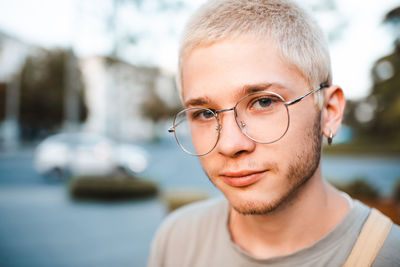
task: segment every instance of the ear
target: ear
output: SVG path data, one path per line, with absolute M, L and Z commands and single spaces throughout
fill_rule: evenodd
M 323 134 L 328 138 L 332 130 L 333 136 L 335 136 L 340 127 L 343 117 L 346 100 L 345 99 L 343 91 L 339 86 L 333 85 L 326 89 L 325 88 L 324 102 L 322 110 L 322 128 Z

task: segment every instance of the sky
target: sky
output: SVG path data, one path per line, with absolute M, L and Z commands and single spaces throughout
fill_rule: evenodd
M 133 5 L 127 5 L 118 10 L 116 22 L 117 28 L 116 35 L 112 34 L 106 23 L 112 14 L 113 6 L 109 0 L 0 0 L 0 31 L 20 39 L 25 42 L 47 48 L 62 47 L 71 47 L 81 57 L 110 54 L 114 46 L 114 37 L 124 38 L 128 32 L 137 36 L 135 44 L 120 47 L 120 55 L 125 60 L 134 64 L 153 65 L 158 66 L 170 72 L 176 72 L 177 52 L 180 33 L 185 22 L 196 7 L 200 5 L 204 0 L 189 1 L 185 0 L 185 7 L 177 10 L 169 10 L 162 12 L 158 12 L 154 1 L 144 0 L 140 10 Z M 382 25 L 382 20 L 386 12 L 398 5 L 398 0 L 303 0 L 296 1 L 311 12 L 329 38 L 334 83 L 340 85 L 348 98 L 355 99 L 365 97 L 370 92 L 371 86 L 370 70 L 375 60 L 391 52 L 393 48 L 393 39 L 388 28 Z M 177 4 L 180 0 L 166 0 L 172 4 Z M 330 3 L 330 8 L 325 7 Z

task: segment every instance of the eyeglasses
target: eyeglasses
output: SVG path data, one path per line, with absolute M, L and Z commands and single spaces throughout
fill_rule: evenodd
M 295 104 L 299 102 L 306 97 L 324 88 L 329 87 L 328 83 L 322 83 L 319 87 L 298 98 L 288 102 L 281 96 L 274 92 L 265 91 L 252 93 L 240 99 L 233 108 L 218 110 L 213 110 L 205 108 L 188 108 L 177 113 L 174 119 L 173 125 L 168 131 L 174 133 L 176 140 L 179 145 L 186 153 L 196 156 L 202 156 L 211 152 L 216 146 L 219 139 L 222 127 L 218 118 L 219 114 L 228 111 L 233 111 L 236 123 L 245 136 L 258 143 L 269 144 L 278 141 L 285 135 L 289 127 L 290 121 L 288 106 Z

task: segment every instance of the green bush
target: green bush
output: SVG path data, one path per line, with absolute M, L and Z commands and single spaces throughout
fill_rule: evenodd
M 394 189 L 393 196 L 396 201 L 400 202 L 400 177 L 399 177 L 395 185 Z
M 69 192 L 71 197 L 75 199 L 82 199 L 103 200 L 108 201 L 117 200 L 132 199 L 155 196 L 158 192 L 158 188 L 156 183 L 145 179 L 135 178 L 128 176 L 117 176 L 113 177 L 99 176 L 83 176 L 72 178 L 69 183 Z
M 379 194 L 377 189 L 372 185 L 366 181 L 362 178 L 358 178 L 356 179 L 344 184 L 330 183 L 340 190 L 345 192 L 349 194 L 351 196 L 358 199 L 375 200 L 379 197 Z
M 165 203 L 167 207 L 168 212 L 170 212 L 183 206 L 194 202 L 204 200 L 208 198 L 208 194 L 205 193 L 201 191 L 186 189 L 179 189 L 181 190 L 176 190 L 168 192 L 163 195 L 163 200 Z

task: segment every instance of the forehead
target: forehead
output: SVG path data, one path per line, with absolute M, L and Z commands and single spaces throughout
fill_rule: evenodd
M 251 85 L 264 84 L 280 85 L 275 87 L 287 88 L 294 91 L 299 87 L 304 89 L 307 81 L 295 67 L 285 62 L 279 54 L 273 41 L 256 39 L 248 36 L 242 36 L 242 37 L 220 41 L 205 47 L 198 47 L 193 50 L 184 58 L 182 66 L 182 98 L 185 103 L 191 99 L 202 98 L 206 98 L 217 101 L 228 100 L 240 97 L 240 93 L 244 87 Z M 275 86 L 270 86 L 272 91 Z

